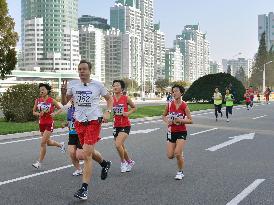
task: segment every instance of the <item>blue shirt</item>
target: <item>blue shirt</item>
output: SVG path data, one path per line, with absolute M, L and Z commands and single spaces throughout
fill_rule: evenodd
M 75 107 L 72 105 L 69 109 L 68 107 L 67 116 L 68 126 L 69 130 L 69 134 L 77 134 L 76 130 L 75 129 L 74 123 L 75 123 L 74 113 L 75 111 Z

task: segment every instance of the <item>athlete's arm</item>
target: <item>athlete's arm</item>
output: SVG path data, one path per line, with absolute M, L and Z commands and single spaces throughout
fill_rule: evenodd
M 62 105 L 65 105 L 71 100 L 72 96 L 73 95 L 67 95 L 67 89 L 68 91 L 67 86 L 67 80 L 65 81 L 63 81 L 63 83 L 61 87 L 61 101 Z
M 112 110 L 113 106 L 113 99 L 111 95 L 107 93 L 107 94 L 102 97 L 106 100 L 107 104 L 107 109 L 103 116 L 103 121 L 106 122 L 108 122 L 106 121 L 110 118 L 110 114 Z
M 33 109 L 33 114 L 34 116 L 38 116 L 39 118 L 39 116 L 43 115 L 43 112 L 39 113 L 38 111 L 37 113 L 37 100 L 35 100 L 35 103 Z M 41 115 L 41 113 L 42 113 L 42 114 Z
M 126 112 L 123 113 L 124 116 L 128 116 L 135 112 L 136 112 L 137 109 L 133 101 L 128 97 L 127 100 L 127 104 L 130 105 L 131 108 L 130 111 Z
M 51 115 L 51 116 L 55 117 L 54 116 L 59 114 L 63 112 L 63 111 L 58 103 L 55 99 L 53 99 L 53 103 L 55 107 L 56 107 L 58 111 L 57 112 L 53 112 Z
M 169 120 L 168 117 L 167 118 L 169 108 L 169 104 L 167 104 L 163 113 L 162 118 L 165 123 L 169 125 L 172 124 L 172 121 Z
M 186 119 L 180 119 L 181 123 L 184 124 L 193 124 L 192 117 L 189 109 L 188 106 L 185 108 L 185 113 L 187 117 Z

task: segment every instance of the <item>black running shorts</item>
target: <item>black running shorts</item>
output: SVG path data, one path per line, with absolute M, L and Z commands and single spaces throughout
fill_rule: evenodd
M 123 132 L 129 135 L 131 127 L 129 126 L 125 127 L 114 127 L 113 130 L 113 135 L 115 139 L 121 131 L 122 132 Z
M 167 141 L 168 141 L 172 143 L 176 143 L 177 140 L 180 139 L 186 140 L 187 135 L 187 131 L 182 131 L 184 132 L 174 132 L 172 133 L 168 132 L 167 135 Z
M 82 146 L 81 145 L 77 134 L 69 134 L 69 138 L 68 145 L 75 145 L 78 149 L 82 149 Z

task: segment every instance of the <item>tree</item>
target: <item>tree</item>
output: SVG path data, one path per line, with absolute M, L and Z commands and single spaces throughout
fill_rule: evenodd
M 138 84 L 136 80 L 127 78 L 126 78 L 121 79 L 125 82 L 126 88 L 128 91 L 136 91 L 138 87 Z
M 246 83 L 246 79 L 247 81 L 245 71 L 244 70 L 242 66 L 241 66 L 239 70 L 238 69 L 235 75 L 235 77 L 239 80 L 245 85 Z
M 206 101 L 211 102 L 214 91 L 217 86 L 224 97 L 225 91 L 229 86 L 231 90 L 232 88 L 232 92 L 234 96 L 237 100 L 242 100 L 245 90 L 245 88 L 242 83 L 234 77 L 227 73 L 219 73 L 215 74 L 211 74 L 204 76 L 193 82 L 193 83 L 187 91 L 183 98 L 185 101 Z
M 263 70 L 264 64 L 268 61 L 269 55 L 268 51 L 267 50 L 265 36 L 265 31 L 261 36 L 260 42 L 259 45 L 258 51 L 255 56 L 255 65 L 252 70 L 252 75 L 250 80 L 252 85 L 257 87 L 261 85 L 262 85 L 263 81 L 262 83 L 263 77 L 262 79 L 263 74 Z
M 179 85 L 185 87 L 186 87 L 190 84 L 185 81 L 175 81 L 171 83 L 171 86 L 175 85 Z
M 157 89 L 161 92 L 165 92 L 165 90 L 169 85 L 169 80 L 167 79 L 158 79 L 155 83 Z
M 231 75 L 232 71 L 231 69 L 231 65 L 228 65 L 227 72 L 227 73 Z
M 0 76 L 2 80 L 7 76 L 5 75 L 11 74 L 11 72 L 15 67 L 17 62 L 16 55 L 15 47 L 18 39 L 18 36 L 14 29 L 15 24 L 13 20 L 9 15 L 8 17 L 8 10 L 6 0 L 0 0 Z
M 4 116 L 7 121 L 21 122 L 25 122 L 37 119 L 37 118 L 33 116 L 32 111 L 33 106 L 36 98 L 39 97 L 39 88 L 37 84 L 20 84 L 12 86 L 0 97 L 0 106 L 2 107 Z

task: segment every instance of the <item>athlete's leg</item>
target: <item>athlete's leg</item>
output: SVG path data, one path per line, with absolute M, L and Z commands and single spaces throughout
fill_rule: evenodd
M 229 109 L 228 105 L 227 107 L 226 105 L 226 117 L 228 120 Z
M 177 139 L 176 144 L 176 145 L 175 149 L 174 154 L 177 159 L 178 171 L 183 171 L 184 165 L 184 159 L 183 152 L 186 141 L 187 140 L 181 139 Z
M 42 162 L 44 160 L 46 153 L 46 148 L 48 140 L 50 139 L 51 133 L 50 131 L 45 130 L 42 134 L 41 132 L 42 136 L 42 137 L 40 145 L 40 149 L 39 162 Z
M 76 156 L 76 152 L 77 148 L 76 145 L 68 145 L 68 149 L 69 153 L 72 163 L 77 170 L 80 170 L 81 168 L 79 162 L 79 161 Z
M 115 144 L 116 148 L 121 160 L 121 162 L 124 162 L 125 160 L 125 154 L 124 143 L 126 139 L 128 136 L 128 134 L 124 132 L 119 132 L 117 137 L 115 139 Z
M 173 159 L 174 158 L 174 154 L 176 145 L 176 143 L 174 143 L 167 141 L 167 148 L 166 146 L 167 152 L 167 156 L 169 159 Z

